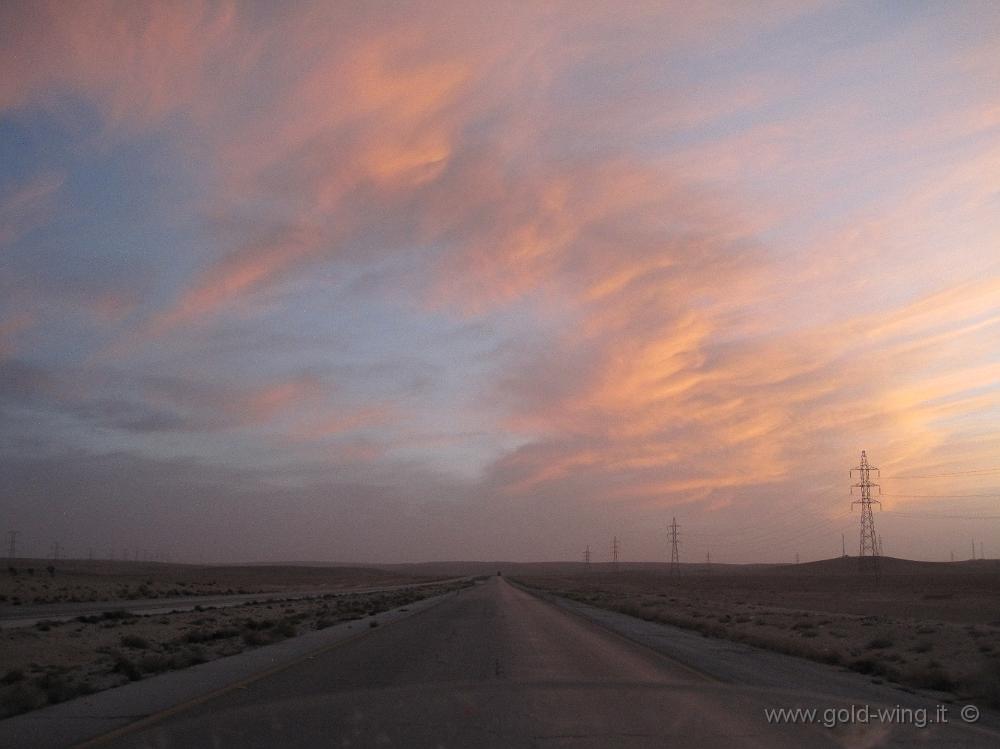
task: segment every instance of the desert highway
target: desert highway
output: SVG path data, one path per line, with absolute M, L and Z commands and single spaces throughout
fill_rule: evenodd
M 765 720 L 763 708 L 792 706 L 830 708 L 844 701 L 790 691 L 725 684 L 540 599 L 497 577 L 484 583 L 450 596 L 417 615 L 377 629 L 271 674 L 139 722 L 86 744 L 105 747 L 451 747 L 880 746 L 885 745 L 994 746 L 998 735 L 949 727 L 774 725 Z

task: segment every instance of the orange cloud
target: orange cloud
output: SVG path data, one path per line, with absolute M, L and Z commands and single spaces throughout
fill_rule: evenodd
M 17 32 L 4 35 L 0 53 L 4 74 L 0 79 L 0 109 L 36 104 L 64 91 L 84 92 L 102 102 L 112 122 L 146 124 L 204 99 L 206 73 L 232 40 L 236 15 L 232 2 L 184 2 L 149 5 L 96 0 L 83 7 L 56 2 L 5 2 L 3 27 Z
M 295 440 L 315 440 L 359 430 L 373 426 L 379 426 L 391 423 L 396 417 L 395 410 L 386 404 L 361 408 L 336 409 L 333 414 L 317 418 L 313 417 L 302 421 L 291 433 L 291 438 Z
M 154 333 L 184 323 L 194 322 L 234 299 L 265 284 L 286 273 L 300 261 L 315 254 L 318 250 L 319 235 L 315 232 L 301 229 L 293 229 L 271 242 L 262 242 L 229 254 L 206 271 L 195 286 L 183 294 L 174 307 L 161 314 L 154 322 L 151 329 Z

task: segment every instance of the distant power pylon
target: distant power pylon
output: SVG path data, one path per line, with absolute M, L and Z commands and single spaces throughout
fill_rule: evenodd
M 846 545 L 845 536 L 842 532 L 842 557 L 845 558 L 847 557 L 846 550 Z
M 10 560 L 16 558 L 16 539 L 20 532 L 15 530 L 8 531 L 8 538 L 9 542 L 8 547 L 8 556 Z
M 617 536 L 613 536 L 611 551 L 612 562 L 614 571 L 619 572 L 620 549 L 620 545 Z
M 851 469 L 850 474 L 852 478 L 855 471 L 859 472 L 859 481 L 851 487 L 852 496 L 854 488 L 860 488 L 860 499 L 852 501 L 851 506 L 861 504 L 861 512 L 859 554 L 859 571 L 873 571 L 877 576 L 879 551 L 872 510 L 872 504 L 880 504 L 879 500 L 872 499 L 872 488 L 878 488 L 881 494 L 880 484 L 872 483 L 871 478 L 872 471 L 879 475 L 879 469 L 869 465 L 865 450 L 862 450 L 860 464 L 857 468 Z
M 983 543 L 981 540 L 979 543 L 979 558 L 981 559 L 985 559 L 983 551 Z
M 669 536 L 671 543 L 671 551 L 670 574 L 677 574 L 679 570 L 679 550 L 678 546 L 679 542 L 679 527 L 676 521 L 676 517 L 673 517 L 670 527 Z
M 587 545 L 585 550 L 583 556 L 585 562 L 586 570 L 589 572 L 591 568 L 591 553 L 589 545 Z

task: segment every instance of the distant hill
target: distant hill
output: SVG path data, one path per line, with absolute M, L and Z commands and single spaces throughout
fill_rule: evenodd
M 528 575 L 572 575 L 585 573 L 588 567 L 582 562 L 534 562 L 530 563 L 503 561 L 443 561 L 406 564 L 370 565 L 377 568 L 403 574 L 426 576 L 464 576 L 495 575 L 498 571 L 507 576 Z M 682 563 L 679 570 L 684 574 L 752 575 L 763 573 L 793 575 L 855 575 L 858 571 L 858 557 L 839 557 L 830 559 L 794 564 L 724 564 Z M 1000 573 L 1000 560 L 971 560 L 955 562 L 931 562 L 882 557 L 879 561 L 880 574 L 889 576 L 898 575 Z M 623 573 L 635 572 L 669 575 L 670 563 L 652 562 L 621 562 L 618 569 Z M 590 570 L 597 573 L 607 573 L 613 570 L 612 563 L 592 563 Z
M 228 564 L 222 565 L 66 559 L 56 562 L 62 574 L 115 574 L 161 576 L 185 576 L 211 570 L 214 576 L 236 581 L 242 578 L 262 580 L 294 580 L 302 585 L 314 582 L 321 584 L 349 579 L 361 583 L 371 580 L 374 585 L 392 576 L 430 578 L 494 575 L 499 571 L 504 575 L 575 575 L 587 572 L 587 565 L 582 562 L 463 561 L 459 560 L 416 563 L 370 564 L 361 565 L 335 562 L 285 562 Z M 858 557 L 837 557 L 830 559 L 799 563 L 767 564 L 681 563 L 680 569 L 683 574 L 748 575 L 768 573 L 796 576 L 824 575 L 855 575 L 858 570 Z M 880 574 L 889 575 L 1000 573 L 1000 559 L 934 562 L 882 557 L 879 561 Z M 670 564 L 663 562 L 620 562 L 619 569 L 622 573 L 670 574 Z M 51 559 L 15 559 L 15 567 L 33 566 L 43 571 Z M 592 563 L 590 570 L 596 573 L 611 573 L 615 567 L 609 562 Z

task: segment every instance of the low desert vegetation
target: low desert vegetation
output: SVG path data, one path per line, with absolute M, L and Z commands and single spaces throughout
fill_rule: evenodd
M 329 588 L 371 587 L 413 583 L 415 578 L 384 570 L 343 567 L 273 566 L 209 566 L 103 560 L 64 560 L 54 563 L 43 560 L 21 559 L 8 563 L 7 573 L 0 576 L 0 607 L 107 601 L 127 601 L 198 596 L 251 594 Z
M 0 677 L 0 719 L 172 670 L 181 669 L 346 622 L 368 619 L 368 627 L 377 627 L 376 614 L 470 584 L 464 581 L 370 593 L 332 593 L 286 601 L 253 602 L 225 608 L 198 607 L 193 611 L 141 616 L 117 608 L 67 621 L 40 621 L 34 626 L 0 631 L 0 660 L 5 670 Z
M 931 577 L 901 575 L 879 581 L 859 580 L 857 575 L 715 574 L 666 575 L 646 572 L 597 573 L 518 577 L 523 584 L 582 602 L 644 619 L 682 627 L 713 637 L 729 639 L 853 670 L 907 689 L 935 690 L 953 698 L 973 699 L 992 706 L 1000 706 L 1000 598 L 997 593 L 1000 574 L 954 576 L 939 581 Z

